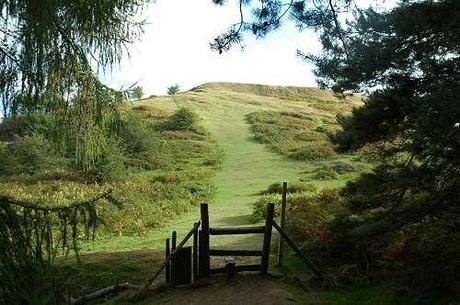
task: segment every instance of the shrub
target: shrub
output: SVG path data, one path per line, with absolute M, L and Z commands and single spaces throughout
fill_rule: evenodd
M 7 141 L 13 141 L 15 137 L 31 136 L 37 134 L 47 135 L 50 128 L 55 123 L 54 119 L 51 115 L 44 113 L 40 113 L 35 113 L 24 115 L 19 115 L 13 118 L 8 118 L 0 123 L 0 140 Z
M 337 174 L 335 171 L 328 167 L 321 167 L 323 168 L 316 169 L 315 173 L 313 176 L 314 179 L 319 180 L 330 180 L 335 179 L 337 178 Z
M 301 150 L 295 152 L 290 154 L 291 157 L 298 160 L 321 160 L 330 158 L 336 155 L 331 144 L 327 142 L 317 143 L 313 143 L 306 145 L 304 145 Z
M 288 194 L 287 200 L 288 222 L 290 230 L 297 235 L 300 235 L 300 239 L 304 240 L 315 235 L 312 232 L 320 229 L 323 236 L 328 229 L 329 222 L 333 219 L 336 213 L 343 210 L 341 204 L 338 190 L 332 189 L 325 189 L 318 193 L 307 192 L 301 193 L 294 193 Z M 253 203 L 253 211 L 251 215 L 251 220 L 255 222 L 259 221 L 265 218 L 266 214 L 266 208 L 268 203 L 275 203 L 275 208 L 274 215 L 276 217 L 280 215 L 281 197 L 279 194 L 265 194 Z
M 16 137 L 10 144 L 2 143 L 0 149 L 0 158 L 2 161 L 0 164 L 0 175 L 12 175 L 27 174 L 31 175 L 67 166 L 66 160 L 55 153 L 53 148 L 49 142 L 41 135 L 32 135 L 30 136 Z
M 322 128 L 318 127 L 314 130 L 317 120 L 301 113 L 289 112 L 261 111 L 248 114 L 246 119 L 251 125 L 251 131 L 257 141 L 265 144 L 274 151 L 294 159 L 301 160 L 319 160 L 334 157 L 335 153 L 327 132 L 322 132 Z
M 268 203 L 273 203 L 275 204 L 275 208 L 274 215 L 277 216 L 279 215 L 280 206 L 281 202 L 281 197 L 278 193 L 275 193 L 271 194 L 265 194 L 261 196 L 258 200 L 253 203 L 253 209 L 252 213 L 250 217 L 252 222 L 257 222 L 265 218 L 266 214 L 266 208 Z
M 336 172 L 340 174 L 345 173 L 351 172 L 355 172 L 357 169 L 355 166 L 349 163 L 338 161 L 332 165 L 332 169 Z
M 112 181 L 121 180 L 126 177 L 127 173 L 125 166 L 125 157 L 123 154 L 119 144 L 111 139 L 104 148 L 103 158 L 100 159 L 95 168 L 98 172 L 98 181 Z
M 332 235 L 329 230 L 329 223 L 335 216 L 339 212 L 343 210 L 342 204 L 339 194 L 339 190 L 335 189 L 325 189 L 320 192 L 312 194 L 300 194 L 288 197 L 288 209 L 289 217 L 287 217 L 287 223 L 289 232 L 301 240 L 310 240 L 308 241 L 325 240 L 330 239 Z
M 138 154 L 149 151 L 153 151 L 157 142 L 158 142 L 157 138 L 152 130 L 150 130 L 144 121 L 139 119 L 132 116 L 126 116 L 123 120 L 121 126 L 121 130 L 119 135 L 122 140 L 127 152 L 131 154 Z
M 188 108 L 184 107 L 180 107 L 169 119 L 163 126 L 164 129 L 169 130 L 193 130 L 196 126 L 198 121 L 198 117 L 194 111 Z

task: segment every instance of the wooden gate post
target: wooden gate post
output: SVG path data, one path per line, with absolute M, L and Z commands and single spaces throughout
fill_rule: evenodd
M 274 204 L 272 203 L 268 203 L 267 206 L 266 216 L 265 229 L 263 245 L 263 253 L 261 263 L 261 272 L 262 274 L 266 274 L 268 272 L 269 262 L 270 247 L 272 231 L 273 222 L 274 210 Z
M 195 282 L 198 278 L 198 230 L 196 229 L 193 233 L 193 251 L 192 266 L 193 278 L 193 282 Z
M 208 277 L 210 274 L 210 263 L 209 240 L 209 224 L 208 203 L 202 203 L 200 208 L 201 216 L 201 228 L 199 236 L 199 273 L 200 277 Z
M 170 276 L 171 272 L 170 267 L 170 257 L 169 257 L 171 252 L 170 249 L 170 240 L 168 237 L 166 240 L 166 252 L 165 256 L 166 264 L 165 271 L 166 269 L 166 283 L 169 284 L 170 284 Z
M 283 182 L 282 196 L 281 209 L 281 217 L 280 222 L 282 230 L 284 231 L 286 226 L 285 221 L 286 214 L 287 194 L 287 182 Z M 284 239 L 280 236 L 279 240 L 278 249 L 278 266 L 281 266 L 282 264 L 283 259 L 284 255 Z
M 176 285 L 175 274 L 176 270 L 175 261 L 175 257 L 173 253 L 171 260 L 170 261 L 170 283 L 171 287 L 175 287 Z M 177 236 L 177 232 L 175 231 L 172 232 L 171 249 L 171 253 L 172 253 L 176 250 Z

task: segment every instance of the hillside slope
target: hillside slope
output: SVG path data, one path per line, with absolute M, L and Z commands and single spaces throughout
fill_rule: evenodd
M 192 107 L 202 119 L 202 123 L 208 130 L 224 152 L 224 160 L 220 171 L 215 178 L 217 189 L 217 195 L 211 208 L 211 219 L 217 225 L 240 225 L 248 223 L 251 207 L 251 202 L 255 200 L 259 192 L 263 190 L 271 183 L 283 181 L 297 181 L 317 163 L 313 162 L 303 162 L 289 159 L 268 149 L 256 141 L 251 133 L 247 115 L 254 112 L 265 111 L 277 111 L 298 113 L 319 122 L 326 122 L 330 124 L 335 121 L 336 114 L 348 112 L 362 103 L 362 97 L 356 96 L 339 99 L 331 91 L 315 88 L 283 87 L 230 83 L 208 83 L 178 95 L 174 99 L 170 97 L 158 97 L 150 99 L 143 99 L 140 103 L 171 110 L 179 106 Z M 339 185 L 344 181 L 333 181 L 329 185 Z
M 334 124 L 336 114 L 347 112 L 362 103 L 362 98 L 357 96 L 338 99 L 331 91 L 314 88 L 282 87 L 228 83 L 208 83 L 179 94 L 174 97 L 162 96 L 144 99 L 133 103 L 128 107 L 137 108 L 145 106 L 171 113 L 181 106 L 192 108 L 201 119 L 201 124 L 205 127 L 224 154 L 221 166 L 213 180 L 217 190 L 215 198 L 209 198 L 211 222 L 213 226 L 234 226 L 247 225 L 251 222 L 252 205 L 259 197 L 260 192 L 266 189 L 269 184 L 283 181 L 296 182 L 303 180 L 321 187 L 334 187 L 342 185 L 349 179 L 351 175 L 343 175 L 335 179 L 313 179 L 319 169 L 328 166 L 337 160 L 350 160 L 351 156 L 339 156 L 333 159 L 308 161 L 294 160 L 275 152 L 268 147 L 256 141 L 247 118 L 249 114 L 264 111 L 272 112 L 297 113 L 320 124 Z M 89 252 L 98 251 L 127 251 L 135 249 L 163 249 L 164 240 L 175 229 L 178 233 L 179 237 L 186 233 L 198 216 L 198 209 L 193 209 L 168 222 L 166 226 L 151 231 L 139 236 L 119 236 L 100 240 L 84 249 Z M 216 245 L 240 244 L 241 240 L 228 237 L 212 241 Z M 249 240 L 252 248 L 260 245 Z

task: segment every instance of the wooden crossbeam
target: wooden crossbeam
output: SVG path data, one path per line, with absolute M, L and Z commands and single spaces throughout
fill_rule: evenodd
M 209 234 L 212 235 L 222 235 L 241 234 L 245 234 L 264 233 L 265 231 L 265 227 L 261 226 L 257 227 L 253 226 L 254 227 L 245 227 L 225 228 L 210 228 L 209 230 Z
M 248 250 L 227 250 L 211 249 L 210 251 L 210 255 L 213 256 L 262 256 L 264 252 L 260 251 Z

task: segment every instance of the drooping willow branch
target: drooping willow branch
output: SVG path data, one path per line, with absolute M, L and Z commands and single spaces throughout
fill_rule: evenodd
M 48 207 L 28 202 L 20 201 L 0 195 L 0 243 L 5 246 L 0 250 L 0 266 L 9 263 L 18 263 L 19 257 L 32 256 L 41 261 L 50 263 L 59 248 L 63 249 L 66 255 L 69 248 L 71 247 L 78 256 L 78 241 L 83 237 L 87 239 L 94 238 L 96 230 L 103 221 L 98 215 L 97 204 L 100 200 L 105 200 L 121 208 L 121 204 L 112 195 L 112 191 L 107 191 L 91 199 L 80 202 L 76 202 L 66 206 Z
M 111 191 L 107 191 L 91 199 L 57 207 L 49 207 L 29 202 L 15 200 L 9 197 L 0 196 L 0 304 L 42 304 L 44 300 L 56 300 L 61 297 L 57 290 L 57 286 L 52 280 L 52 270 L 51 265 L 59 250 L 64 254 L 68 254 L 69 250 L 73 250 L 78 259 L 79 242 L 83 239 L 94 239 L 96 230 L 103 221 L 98 213 L 97 206 L 101 201 L 121 207 L 121 203 L 114 198 Z M 54 301 L 48 304 L 59 304 L 63 302 Z

